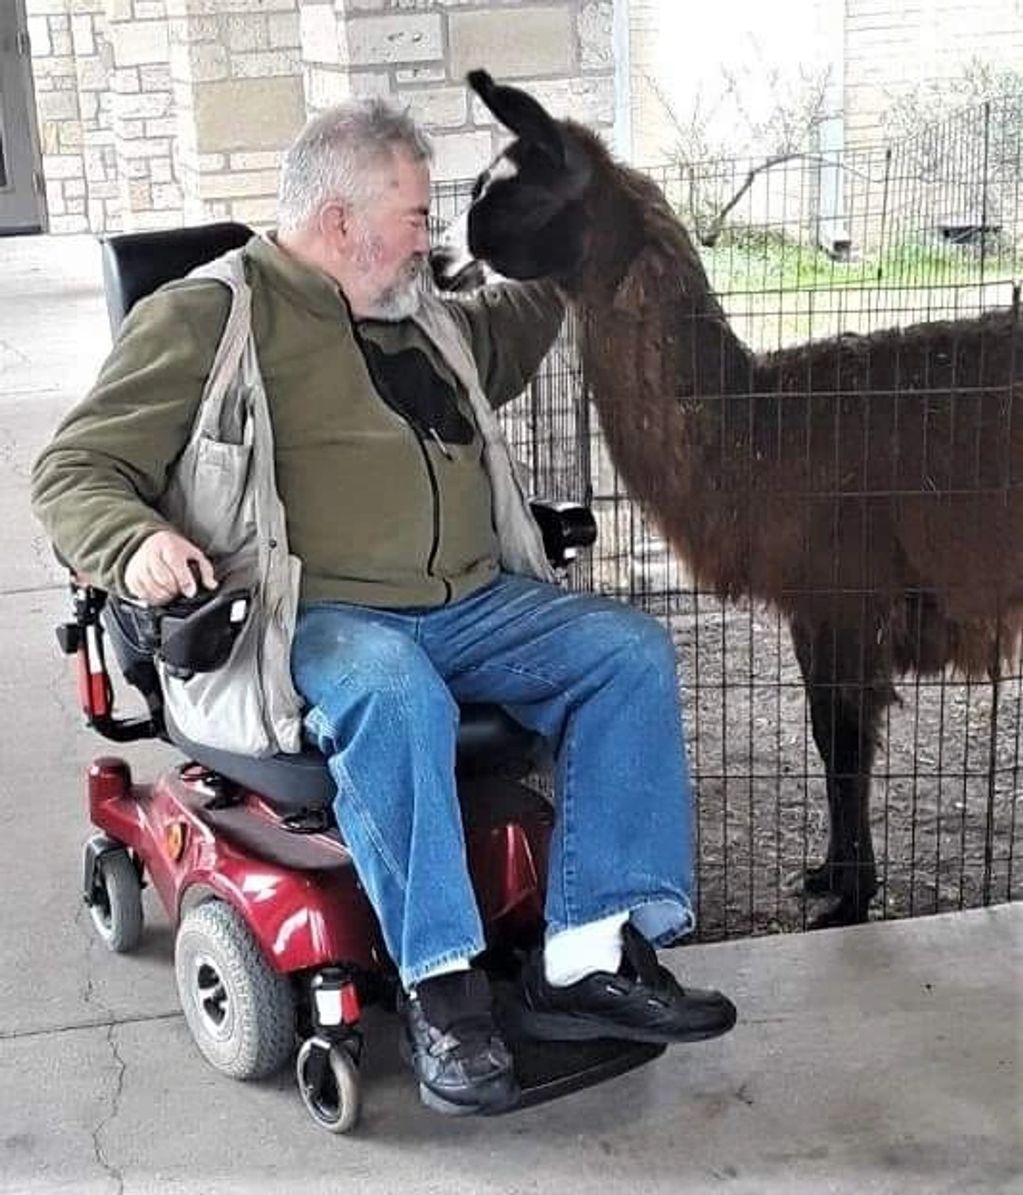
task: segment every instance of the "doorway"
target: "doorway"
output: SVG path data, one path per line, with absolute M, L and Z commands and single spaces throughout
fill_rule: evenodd
M 31 69 L 31 51 L 24 9 L 24 0 L 0 3 L 0 235 L 39 232 L 43 228 L 45 213 L 42 191 L 36 116 Z

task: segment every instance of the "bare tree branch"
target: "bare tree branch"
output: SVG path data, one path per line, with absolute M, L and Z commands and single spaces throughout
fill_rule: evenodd
M 822 162 L 826 161 L 821 155 L 796 152 L 773 155 L 749 170 L 742 184 L 730 199 L 717 213 L 708 225 L 702 229 L 697 225 L 695 230 L 700 244 L 709 248 L 715 245 L 723 229 L 728 216 L 751 186 L 759 174 L 788 160 L 799 159 Z
M 658 81 L 646 75 L 646 82 L 662 108 L 676 136 L 675 160 L 687 168 L 685 207 L 701 245 L 714 246 L 729 217 L 761 172 L 794 158 L 825 160 L 811 152 L 818 128 L 833 115 L 826 108 L 831 72 L 830 65 L 818 71 L 801 70 L 798 87 L 786 86 L 778 67 L 766 67 L 756 82 L 762 90 L 765 81 L 773 101 L 765 119 L 754 118 L 745 101 L 746 88 L 734 68 L 722 66 L 723 89 L 714 104 L 705 109 L 702 91 L 696 93 L 688 121 L 682 118 Z M 765 159 L 751 168 L 735 191 L 726 188 L 724 171 L 698 174 L 694 166 L 728 160 L 735 152 L 735 146 L 716 143 L 708 133 L 714 117 L 727 102 L 733 106 L 754 144 L 764 147 Z

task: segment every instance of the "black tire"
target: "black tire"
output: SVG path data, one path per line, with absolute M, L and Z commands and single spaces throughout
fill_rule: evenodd
M 127 953 L 138 947 L 143 927 L 143 915 L 141 885 L 137 869 L 127 850 L 123 848 L 103 853 L 97 861 L 92 891 L 88 893 L 91 918 L 97 933 L 106 946 L 115 953 Z
M 300 1094 L 307 1111 L 319 1126 L 332 1133 L 341 1134 L 350 1131 L 358 1122 L 361 1111 L 361 1086 L 357 1064 L 351 1054 L 343 1047 L 320 1042 L 311 1038 L 304 1042 L 299 1051 L 296 1062 L 296 1078 Z M 325 1073 L 317 1084 L 311 1081 L 310 1058 L 314 1051 L 328 1049 Z
M 287 1061 L 294 1047 L 295 1011 L 291 980 L 271 968 L 241 915 L 226 903 L 214 899 L 189 910 L 179 926 L 175 947 L 175 968 L 180 1001 L 188 1026 L 201 1053 L 218 1070 L 236 1079 L 254 1079 L 274 1073 Z

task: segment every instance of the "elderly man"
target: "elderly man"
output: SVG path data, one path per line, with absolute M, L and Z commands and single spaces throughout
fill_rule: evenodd
M 407 115 L 374 101 L 344 105 L 313 118 L 286 154 L 281 177 L 278 229 L 243 249 L 255 342 L 273 426 L 274 468 L 292 552 L 302 561 L 301 601 L 291 652 L 293 681 L 305 701 L 304 732 L 324 752 L 337 785 L 335 814 L 402 980 L 406 1043 L 426 1103 L 445 1111 L 494 1111 L 517 1098 L 510 1057 L 492 1018 L 488 979 L 471 964 L 485 942 L 469 877 L 453 772 L 459 701 L 502 703 L 517 721 L 549 738 L 556 755 L 556 817 L 550 853 L 544 949 L 527 965 L 521 989 L 540 1036 L 685 1042 L 727 1032 L 736 1011 L 722 994 L 682 989 L 653 954 L 690 930 L 690 803 L 671 641 L 654 620 L 609 600 L 563 592 L 548 579 L 502 568 L 508 512 L 521 519 L 521 494 L 495 475 L 478 403 L 496 407 L 519 394 L 559 330 L 563 302 L 550 284 L 501 285 L 468 299 L 441 301 L 423 285 L 428 248 L 429 146 Z M 158 604 L 195 589 L 191 561 L 208 588 L 217 584 L 217 557 L 209 544 L 190 542 L 161 515 L 161 498 L 192 427 L 228 311 L 228 293 L 218 282 L 199 279 L 159 291 L 132 310 L 92 391 L 64 421 L 33 471 L 35 509 L 61 553 L 99 585 Z

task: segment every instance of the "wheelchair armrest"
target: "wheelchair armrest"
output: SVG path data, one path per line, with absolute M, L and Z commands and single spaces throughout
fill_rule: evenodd
M 560 568 L 566 567 L 576 556 L 579 549 L 591 546 L 595 542 L 597 533 L 596 522 L 592 513 L 587 507 L 577 503 L 535 499 L 530 502 L 531 511 L 541 530 L 546 554 L 553 567 Z
M 72 574 L 70 585 L 75 620 L 57 627 L 57 638 L 64 653 L 77 658 L 80 703 L 88 724 L 109 739 L 124 742 L 142 738 L 163 737 L 162 697 L 154 661 L 157 657 L 164 662 L 169 674 L 187 679 L 196 672 L 209 672 L 225 664 L 251 609 L 251 593 L 243 588 L 202 589 L 192 598 L 181 597 L 160 607 L 110 594 Z M 113 716 L 114 695 L 104 651 L 104 620 L 126 679 L 142 692 L 151 711 L 148 719 L 123 719 Z
M 69 580 L 74 619 L 55 628 L 58 642 L 64 654 L 75 657 L 80 705 L 87 724 L 109 740 L 121 743 L 157 737 L 162 734 L 162 719 L 154 711 L 149 718 L 118 718 L 113 715 L 114 693 L 106 663 L 101 615 L 107 604 L 109 595 L 72 572 Z
M 135 632 L 138 646 L 149 651 L 164 663 L 170 675 L 188 680 L 193 674 L 214 671 L 226 663 L 236 640 L 249 615 L 251 604 L 251 592 L 244 588 L 206 590 L 201 587 L 193 597 L 181 596 L 164 605 L 157 606 L 122 598 L 111 598 L 111 604 L 116 605 L 122 625 L 127 621 Z

